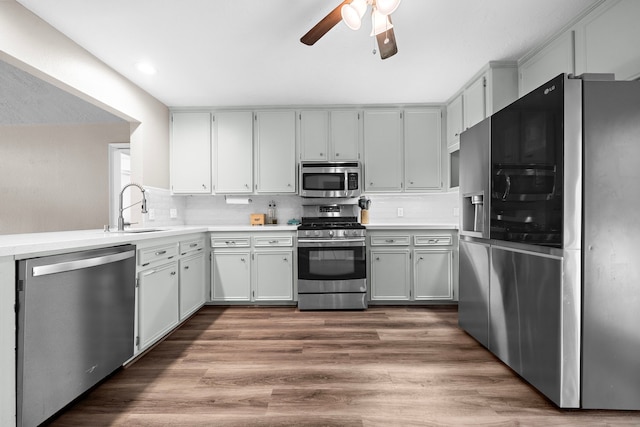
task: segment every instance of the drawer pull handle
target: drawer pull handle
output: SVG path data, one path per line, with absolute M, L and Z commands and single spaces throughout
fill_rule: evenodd
M 230 245 L 236 245 L 236 242 L 234 241 L 225 241 L 225 244 Z
M 184 269 L 187 270 L 189 269 L 189 266 L 185 266 Z
M 170 274 L 172 275 L 170 276 L 175 276 L 176 274 L 175 270 L 174 272 L 173 270 Z
M 165 250 L 161 250 L 163 251 L 159 251 L 155 252 L 156 257 L 157 256 L 166 254 L 168 252 Z
M 199 246 L 198 245 L 198 243 L 192 243 L 188 246 L 193 247 Z
M 395 241 L 395 239 L 386 239 L 385 242 L 388 243 L 394 243 Z
M 241 262 L 245 262 L 245 258 L 241 258 L 241 260 L 240 258 Z
M 285 258 L 284 256 L 283 261 L 288 262 L 288 258 L 286 256 Z
M 278 242 L 278 240 L 271 240 L 267 243 L 272 244 L 277 244 Z

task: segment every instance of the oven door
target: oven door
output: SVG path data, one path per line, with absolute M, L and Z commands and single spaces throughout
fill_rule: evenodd
M 359 239 L 334 241 L 317 241 L 298 239 L 298 293 L 345 292 L 366 292 L 366 249 L 363 241 Z

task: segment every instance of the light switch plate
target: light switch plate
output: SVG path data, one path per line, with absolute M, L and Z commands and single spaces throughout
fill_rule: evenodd
M 173 219 L 177 218 L 177 209 L 175 208 L 171 208 L 170 211 L 170 218 Z
M 404 212 L 403 208 L 399 208 L 401 207 L 397 208 L 397 216 L 399 217 L 403 217 L 404 213 Z

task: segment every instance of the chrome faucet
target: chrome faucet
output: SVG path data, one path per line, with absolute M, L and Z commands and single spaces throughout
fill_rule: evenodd
M 145 193 L 145 189 L 140 185 L 135 183 L 131 183 L 124 186 L 120 193 L 119 198 L 119 208 L 118 227 L 118 231 L 124 231 L 124 225 L 130 225 L 130 223 L 125 223 L 123 215 L 123 211 L 141 202 L 141 213 L 147 213 L 147 209 Z M 126 207 L 123 207 L 123 195 L 125 190 L 131 186 L 137 187 L 141 190 L 142 196 L 142 200 L 138 202 L 132 204 Z

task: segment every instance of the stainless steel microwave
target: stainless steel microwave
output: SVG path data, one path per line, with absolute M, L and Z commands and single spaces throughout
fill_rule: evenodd
M 303 197 L 336 198 L 352 198 L 359 197 L 362 191 L 361 178 L 361 167 L 359 162 L 302 162 L 300 166 L 299 195 Z

